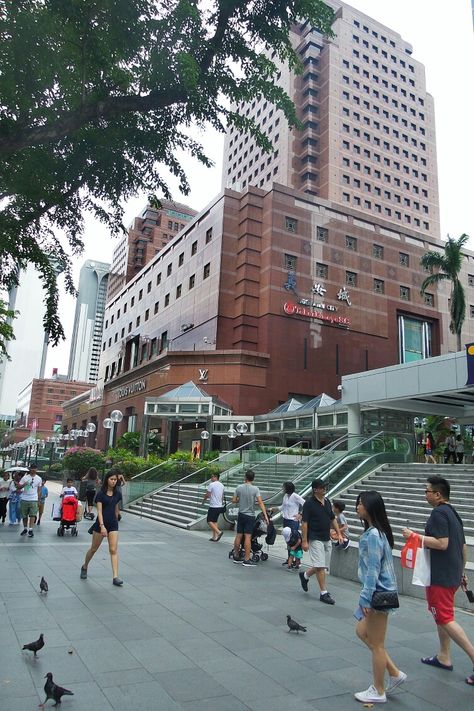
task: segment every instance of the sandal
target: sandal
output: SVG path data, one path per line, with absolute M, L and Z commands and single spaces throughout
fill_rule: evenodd
M 424 664 L 442 669 L 448 671 L 453 671 L 453 665 L 446 665 L 439 661 L 437 655 L 433 655 L 435 656 L 422 658 L 421 661 Z
M 465 679 L 465 682 L 469 685 L 474 686 L 474 673 L 470 675 Z

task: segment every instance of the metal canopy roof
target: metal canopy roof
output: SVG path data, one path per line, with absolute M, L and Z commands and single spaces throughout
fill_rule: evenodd
M 466 353 L 462 351 L 424 360 L 346 376 L 342 377 L 342 404 L 368 406 L 398 410 L 419 415 L 439 415 L 455 418 L 461 423 L 474 423 L 474 385 L 467 385 L 468 374 Z

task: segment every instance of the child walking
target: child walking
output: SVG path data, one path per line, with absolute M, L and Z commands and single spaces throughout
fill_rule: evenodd
M 38 513 L 38 517 L 36 525 L 38 526 L 40 525 L 42 516 L 44 511 L 45 501 L 49 494 L 48 488 L 46 487 L 46 483 L 47 479 L 42 476 L 42 486 L 39 492 Z
M 288 570 L 298 570 L 300 566 L 303 555 L 302 544 L 302 538 L 300 530 L 295 530 L 288 526 L 282 529 L 282 536 L 287 544 L 288 552 L 288 559 L 283 565 L 287 565 Z
M 339 529 L 343 536 L 343 543 L 339 542 L 335 531 L 330 531 L 331 539 L 335 548 L 339 548 L 345 550 L 349 547 L 348 527 L 347 520 L 344 514 L 345 504 L 342 500 L 333 500 L 333 509 L 339 528 Z

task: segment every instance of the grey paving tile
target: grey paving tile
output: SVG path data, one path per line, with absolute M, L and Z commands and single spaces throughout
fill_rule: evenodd
M 148 671 L 152 673 L 191 669 L 196 665 L 164 638 L 154 638 L 148 640 L 128 641 L 124 642 L 125 646 L 140 664 Z
M 136 658 L 115 638 L 103 638 L 99 639 L 75 640 L 74 645 L 78 654 L 91 673 L 96 673 L 139 668 L 140 665 Z
M 308 702 L 304 701 L 295 695 L 286 695 L 278 697 L 262 698 L 254 699 L 247 702 L 251 711 L 319 711 L 319 705 L 316 709 L 314 702 Z M 338 705 L 333 707 L 333 711 L 342 711 Z M 352 703 L 352 711 L 355 711 L 354 706 Z
M 181 708 L 187 711 L 246 711 L 251 707 L 238 700 L 236 697 L 228 695 L 215 698 L 200 700 L 194 700 L 187 702 L 181 702 Z
M 111 707 L 116 711 L 137 711 L 138 708 L 145 709 L 166 709 L 166 711 L 182 711 L 182 707 L 170 697 L 157 681 L 147 681 L 142 683 L 132 684 L 128 684 L 123 686 L 107 687 L 103 689 L 103 693 L 107 698 Z M 95 708 L 101 708 L 97 706 Z
M 285 688 L 266 675 L 254 669 L 236 674 L 234 671 L 218 671 L 213 674 L 217 682 L 229 690 L 231 694 L 245 703 L 253 699 L 268 698 L 282 696 L 287 694 Z
M 218 632 L 212 632 L 209 636 L 225 648 L 233 652 L 241 650 L 254 648 L 261 643 L 257 637 L 242 630 L 233 628 L 235 629 Z
M 172 698 L 180 702 L 208 699 L 216 697 L 220 697 L 228 695 L 227 689 L 219 684 L 214 677 L 200 669 L 189 669 L 184 672 L 180 671 L 155 674 L 155 679 L 159 682 Z
M 123 686 L 129 684 L 139 684 L 143 682 L 147 682 L 154 681 L 153 676 L 143 668 L 136 669 L 130 670 L 113 671 L 94 674 L 95 682 L 102 688 Z

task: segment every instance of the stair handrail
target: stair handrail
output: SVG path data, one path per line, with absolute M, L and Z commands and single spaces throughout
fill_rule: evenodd
M 163 466 L 170 463 L 170 457 L 159 464 L 152 467 L 137 474 L 130 478 L 130 482 L 140 477 L 155 469 L 158 469 Z M 265 442 L 264 440 L 260 440 L 254 439 L 239 446 L 232 450 L 227 451 L 225 454 L 227 455 L 232 452 L 238 452 L 239 450 L 243 450 L 248 447 L 252 444 L 260 442 Z M 213 460 L 209 461 L 207 466 L 214 463 L 217 463 L 222 455 L 222 451 L 218 457 Z M 191 473 L 194 474 L 195 472 Z
M 348 447 L 347 451 L 343 450 L 340 450 L 342 455 L 341 459 L 342 459 L 355 449 L 365 443 L 380 436 L 383 432 L 382 430 L 374 435 L 364 438 L 364 436 L 360 434 L 347 434 L 342 436 L 322 449 L 323 453 L 322 457 L 316 463 L 324 466 L 324 459 L 326 459 L 326 455 L 333 453 L 341 443 L 342 444 L 346 439 L 349 445 L 349 439 L 357 437 L 359 442 L 352 447 Z M 314 466 L 315 462 L 313 462 L 292 481 L 296 484 L 308 475 L 308 471 Z M 327 464 L 331 464 L 330 460 Z
M 182 484 L 186 480 L 207 469 L 212 465 L 218 463 L 222 454 L 221 452 L 218 457 L 208 462 L 206 466 L 194 471 L 175 481 L 167 482 L 157 489 L 152 493 L 159 493 L 164 489 L 171 485 Z M 249 448 L 249 445 L 256 443 L 265 443 L 267 446 L 269 443 L 263 440 L 257 440 L 255 439 L 225 453 L 227 455 L 244 450 Z M 170 461 L 169 459 L 162 463 L 166 465 Z M 154 468 L 150 468 L 149 471 Z M 147 472 L 142 472 L 143 474 Z

